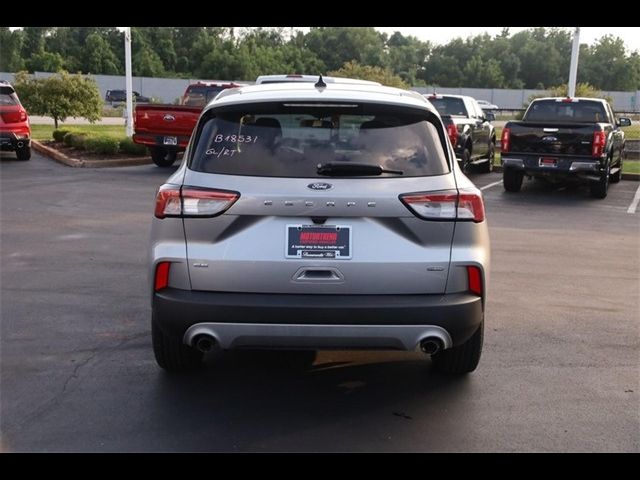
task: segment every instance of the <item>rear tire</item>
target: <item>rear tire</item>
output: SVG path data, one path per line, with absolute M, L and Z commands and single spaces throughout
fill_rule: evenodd
M 172 166 L 175 161 L 178 153 L 174 150 L 168 150 L 164 148 L 160 147 L 150 147 L 151 158 L 155 164 L 159 167 L 168 167 Z
M 509 192 L 516 192 L 520 191 L 523 182 L 524 172 L 513 168 L 504 168 L 503 173 L 503 185 L 505 190 Z
M 478 171 L 481 173 L 491 173 L 493 170 L 495 155 L 495 140 L 493 139 L 489 144 L 489 148 L 487 157 L 488 161 L 479 165 Z
M 18 160 L 22 161 L 26 161 L 30 160 L 31 156 L 31 150 L 30 145 L 26 147 L 16 149 L 16 155 Z
M 184 344 L 180 338 L 172 338 L 164 334 L 156 324 L 152 318 L 152 334 L 153 348 L 156 361 L 160 367 L 169 372 L 187 371 L 196 369 L 202 365 L 203 353 Z
M 599 199 L 603 199 L 607 196 L 610 174 L 610 163 L 611 162 L 607 161 L 606 169 L 599 180 L 595 181 L 590 181 L 590 192 L 591 196 Z
M 441 372 L 451 374 L 463 374 L 472 372 L 477 368 L 481 356 L 483 344 L 483 340 L 484 320 L 479 327 L 469 340 L 459 346 L 444 350 L 432 356 L 432 360 L 436 369 Z

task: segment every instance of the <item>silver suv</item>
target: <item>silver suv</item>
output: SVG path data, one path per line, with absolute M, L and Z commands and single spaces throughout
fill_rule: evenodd
M 461 173 L 438 112 L 418 93 L 381 86 L 326 83 L 320 78 L 317 83 L 271 84 L 225 90 L 203 110 L 180 167 L 157 192 L 150 249 L 153 347 L 158 365 L 167 370 L 182 370 L 199 366 L 204 354 L 217 348 L 360 349 L 414 350 L 421 347 L 441 372 L 464 373 L 475 370 L 482 351 L 484 310 L 488 280 L 489 238 L 481 192 Z

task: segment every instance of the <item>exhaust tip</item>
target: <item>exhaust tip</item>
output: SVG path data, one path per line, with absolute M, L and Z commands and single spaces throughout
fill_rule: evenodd
M 439 352 L 442 348 L 442 342 L 439 338 L 433 337 L 429 337 L 421 340 L 420 345 L 421 350 L 426 354 L 433 355 Z
M 216 342 L 215 338 L 209 335 L 200 335 L 195 339 L 194 344 L 197 350 L 203 353 L 209 353 L 214 349 Z

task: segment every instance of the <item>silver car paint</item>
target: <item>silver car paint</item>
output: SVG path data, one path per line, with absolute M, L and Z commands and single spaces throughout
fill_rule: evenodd
M 319 179 L 269 178 L 206 174 L 189 170 L 184 159 L 181 166 L 165 183 L 241 191 L 241 197 L 224 215 L 211 219 L 153 218 L 149 271 L 151 283 L 157 262 L 168 260 L 179 264 L 171 270 L 169 285 L 175 288 L 205 290 L 259 292 L 373 294 L 396 293 L 452 293 L 465 291 L 467 287 L 466 265 L 478 265 L 483 272 L 485 288 L 489 282 L 490 249 L 487 222 L 439 222 L 419 220 L 397 199 L 400 193 L 462 189 L 481 193 L 462 172 L 455 161 L 450 162 L 451 173 L 439 176 L 413 178 L 327 179 L 334 187 L 328 191 L 313 191 L 306 186 Z M 327 216 L 326 224 L 350 222 L 354 229 L 354 256 L 353 260 L 304 262 L 284 258 L 284 225 L 291 222 L 309 224 L 311 216 Z M 281 99 L 284 91 L 291 101 L 318 100 L 313 91 L 287 91 L 286 85 L 270 84 L 259 87 L 224 90 L 205 110 L 224 103 L 245 103 Z M 359 91 L 358 87 L 341 85 L 334 87 L 330 100 L 372 101 L 426 108 L 424 97 L 403 91 L 396 96 Z M 336 269 L 342 277 L 336 282 L 295 282 L 296 275 L 306 268 Z M 455 158 L 452 147 L 446 137 L 449 160 Z M 192 138 L 184 158 L 188 158 L 193 142 Z M 193 267 L 193 263 L 206 264 L 207 268 Z M 327 202 L 336 202 L 334 207 L 327 206 Z M 285 205 L 284 201 L 292 201 L 294 205 Z M 354 206 L 346 206 L 346 202 L 355 202 Z M 373 201 L 376 208 L 366 206 Z

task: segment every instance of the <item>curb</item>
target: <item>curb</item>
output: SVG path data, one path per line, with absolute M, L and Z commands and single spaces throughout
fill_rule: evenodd
M 152 163 L 149 157 L 132 157 L 109 160 L 89 160 L 75 159 L 52 148 L 48 147 L 37 141 L 32 139 L 31 144 L 32 148 L 39 153 L 51 158 L 58 162 L 71 167 L 80 168 L 101 168 L 112 167 L 135 166 L 147 165 Z

